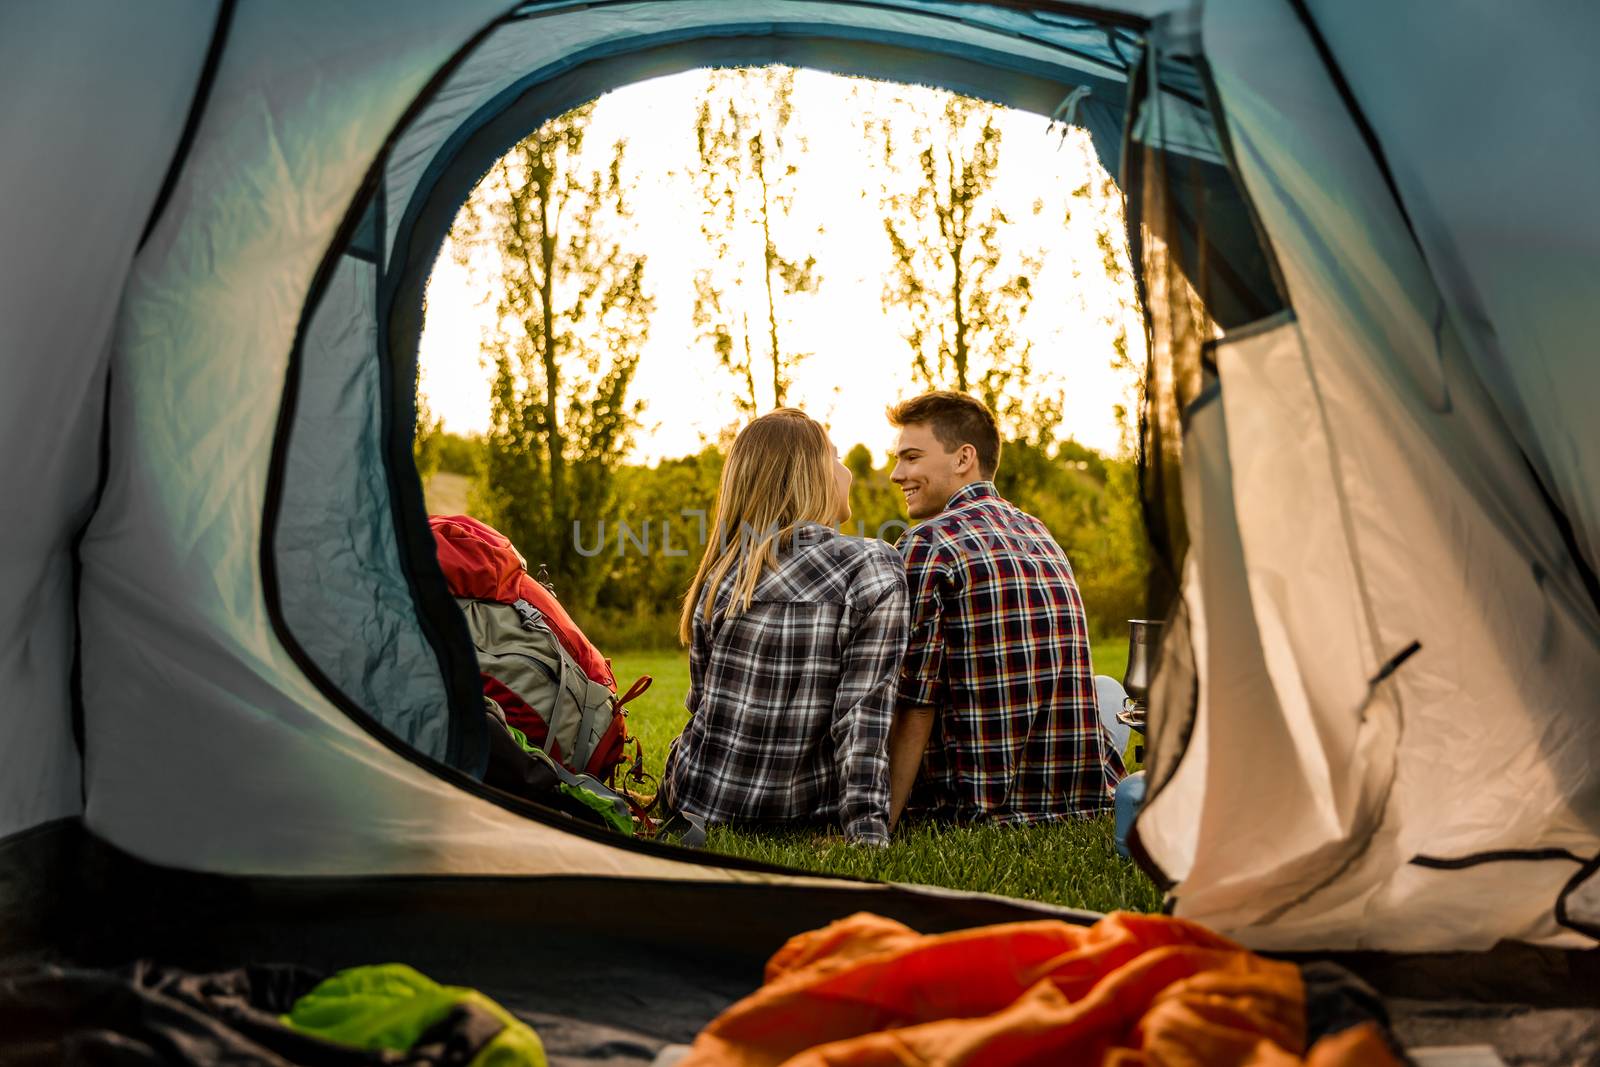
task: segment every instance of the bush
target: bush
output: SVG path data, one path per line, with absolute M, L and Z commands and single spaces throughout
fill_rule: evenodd
M 585 633 L 604 655 L 612 655 L 640 651 L 679 651 L 677 612 L 641 605 L 638 609 L 596 608 L 578 621 Z

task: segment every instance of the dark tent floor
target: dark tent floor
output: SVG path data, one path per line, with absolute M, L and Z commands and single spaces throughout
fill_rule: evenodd
M 194 874 L 147 865 L 105 845 L 70 820 L 0 841 L 0 976 L 48 963 L 115 968 L 142 957 L 200 972 L 228 970 L 249 963 L 293 963 L 325 971 L 361 964 L 403 961 L 442 982 L 476 987 L 536 1027 L 554 1064 L 651 1064 L 665 1046 L 689 1041 L 716 1013 L 760 984 L 764 961 L 791 933 L 827 923 L 864 905 L 859 893 L 842 889 L 730 887 L 583 878 L 244 879 Z M 1561 953 L 1508 945 L 1493 953 L 1408 956 L 1351 953 L 1337 959 L 1383 992 L 1395 1034 L 1405 1046 L 1488 1044 L 1509 1064 L 1600 1064 L 1600 952 Z M 873 909 L 930 932 L 1039 915 L 1022 902 L 951 899 L 892 891 L 871 896 Z
M 172 870 L 144 863 L 100 842 L 70 819 L 0 842 L 0 972 L 46 963 L 112 968 L 143 958 L 199 972 L 230 970 L 248 963 L 292 963 L 327 972 L 361 964 L 404 962 L 441 982 L 475 987 L 535 1026 L 555 1064 L 649 1064 L 666 1044 L 687 1042 L 722 1009 L 759 986 L 765 961 L 791 935 L 863 908 L 859 891 L 822 888 L 770 888 L 577 877 L 230 878 Z M 1041 911 L 999 900 L 952 900 L 891 890 L 871 897 L 873 908 L 927 932 L 1039 916 Z

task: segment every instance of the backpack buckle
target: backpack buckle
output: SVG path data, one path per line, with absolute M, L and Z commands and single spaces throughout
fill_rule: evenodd
M 544 624 L 544 617 L 542 613 L 526 600 L 519 598 L 510 605 L 517 611 L 524 628 L 532 630 Z

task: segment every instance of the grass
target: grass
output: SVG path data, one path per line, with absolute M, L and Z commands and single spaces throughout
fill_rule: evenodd
M 640 738 L 644 751 L 646 772 L 654 778 L 659 778 L 668 745 L 682 730 L 689 717 L 684 702 L 689 680 L 687 653 L 680 651 L 643 651 L 623 654 L 612 658 L 613 670 L 617 680 L 619 693 L 625 691 L 639 675 L 651 675 L 654 681 L 650 689 L 628 705 L 628 728 L 630 733 Z
M 758 833 L 731 828 L 714 829 L 708 844 L 709 849 L 794 868 L 888 881 L 909 882 L 1006 895 L 1096 911 L 1124 910 L 1155 911 L 1162 903 L 1158 890 L 1137 868 L 1114 852 L 1112 818 L 1108 816 L 1030 828 L 954 827 L 914 824 L 902 827 L 888 848 L 872 849 L 845 844 L 841 836 L 803 831 Z M 621 689 L 643 673 L 656 679 L 650 691 L 630 705 L 629 729 L 644 742 L 646 772 L 658 778 L 668 743 L 681 731 L 689 715 L 682 702 L 688 686 L 687 658 L 682 652 L 636 652 L 614 657 L 613 666 Z M 1127 641 L 1112 639 L 1093 643 L 1095 671 L 1121 679 L 1126 667 Z
M 1129 653 L 1127 636 L 1091 640 L 1091 651 L 1094 674 L 1099 675 L 1106 675 L 1120 681 L 1125 677 Z
M 943 827 L 925 823 L 902 827 L 888 848 L 876 849 L 846 844 L 840 836 L 800 833 L 750 833 L 722 827 L 713 831 L 706 846 L 712 850 L 805 870 L 896 882 L 907 882 L 1010 896 L 1099 912 L 1119 910 L 1159 911 L 1162 895 L 1141 871 L 1114 851 L 1112 818 L 1108 816 L 1035 827 Z

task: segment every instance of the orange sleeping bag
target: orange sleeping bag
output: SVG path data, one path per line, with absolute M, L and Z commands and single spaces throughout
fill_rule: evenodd
M 1105 1067 L 1185 1067 L 1211 1064 L 1235 1067 L 1399 1067 L 1375 1025 L 1366 1024 L 1321 1041 L 1306 1053 L 1305 991 L 1297 966 L 1260 957 L 1192 922 L 1164 917 L 1113 912 L 1089 928 L 1052 920 L 998 925 L 927 937 L 887 918 L 861 913 L 793 938 L 768 961 L 764 986 L 727 1010 L 702 1031 L 681 1067 L 897 1067 L 1085 1064 Z

